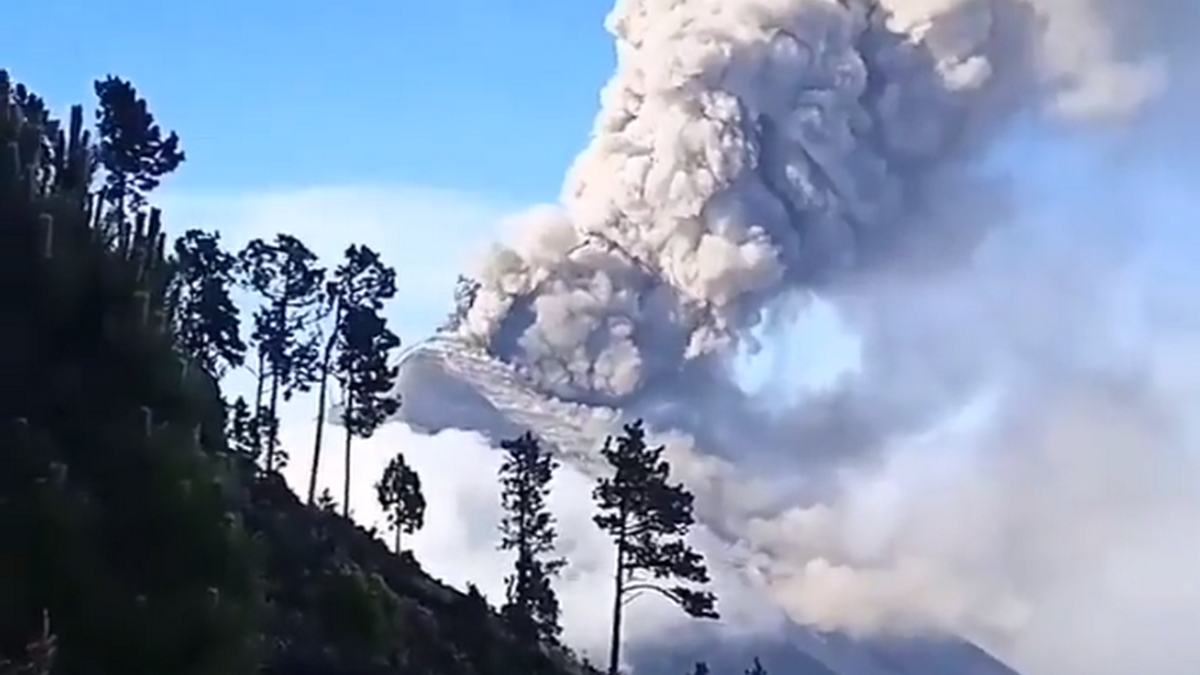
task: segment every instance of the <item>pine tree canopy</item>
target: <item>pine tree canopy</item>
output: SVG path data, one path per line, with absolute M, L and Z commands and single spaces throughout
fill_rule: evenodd
M 56 672 L 98 675 L 254 673 L 257 661 L 253 632 L 261 602 L 256 547 L 236 515 L 242 487 L 228 455 L 222 428 L 223 414 L 215 382 L 175 348 L 166 299 L 170 267 L 165 264 L 159 213 L 150 211 L 105 233 L 86 191 L 91 149 L 81 127 L 82 110 L 73 109 L 69 135 L 47 118 L 37 101 L 0 74 L 0 260 L 0 370 L 7 384 L 0 393 L 0 447 L 6 466 L 0 473 L 0 620 L 0 653 L 16 653 L 23 639 L 39 633 L 44 612 L 56 636 Z

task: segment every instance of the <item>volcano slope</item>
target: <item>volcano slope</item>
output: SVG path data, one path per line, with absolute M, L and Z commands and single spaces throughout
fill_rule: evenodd
M 437 337 L 408 349 L 400 361 L 398 391 L 404 402 L 397 420 L 426 435 L 452 429 L 477 432 L 494 443 L 531 430 L 567 465 L 589 476 L 600 476 L 604 470 L 598 442 L 630 417 L 613 409 L 575 404 L 541 393 L 513 367 L 453 337 Z M 775 675 L 1016 675 L 1015 671 L 970 642 L 955 637 L 861 638 L 788 623 L 783 631 L 764 637 L 749 637 L 735 626 L 699 625 L 688 637 L 663 647 L 636 647 L 630 658 L 637 673 L 653 675 L 687 672 L 698 659 L 706 662 L 717 672 L 739 672 L 757 655 Z M 714 473 L 709 480 L 693 485 L 701 524 L 732 542 L 753 512 L 732 513 L 729 496 L 755 487 Z M 678 457 L 680 436 L 658 435 L 667 440 Z M 742 570 L 714 568 L 716 574 L 739 576 Z M 710 564 L 723 565 L 724 556 L 710 556 Z M 652 415 L 646 421 L 654 429 Z

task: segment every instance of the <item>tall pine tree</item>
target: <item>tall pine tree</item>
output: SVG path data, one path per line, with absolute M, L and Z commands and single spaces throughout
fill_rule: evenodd
M 190 230 L 175 240 L 171 263 L 174 267 L 170 292 L 177 344 L 198 365 L 219 379 L 230 369 L 239 367 L 244 363 L 246 347 L 240 336 L 240 310 L 232 300 L 230 292 L 235 282 L 237 258 L 221 248 L 219 233 Z
M 564 559 L 553 557 L 556 535 L 553 518 L 548 508 L 549 484 L 558 465 L 532 434 L 527 433 L 516 439 L 502 442 L 501 447 L 506 454 L 499 470 L 502 503 L 505 513 L 500 526 L 502 535 L 500 549 L 516 551 L 514 571 L 506 580 L 507 587 L 506 602 L 501 611 L 519 641 L 527 645 L 556 640 L 561 633 L 559 604 L 551 582 L 565 564 Z
M 344 458 L 343 515 L 350 516 L 352 442 L 354 438 L 370 438 L 378 428 L 398 411 L 400 402 L 393 390 L 399 367 L 389 364 L 392 352 L 400 346 L 400 339 L 386 326 L 386 320 L 371 307 L 361 306 L 348 309 L 344 331 L 345 342 L 335 361 L 335 371 L 343 396 L 340 418 L 344 431 Z
M 108 212 L 119 220 L 124 219 L 128 211 L 135 211 L 146 204 L 146 195 L 159 186 L 163 177 L 175 171 L 186 157 L 180 147 L 180 138 L 173 132 L 165 134 L 149 109 L 146 101 L 129 81 L 111 75 L 93 84 L 97 99 L 96 120 L 98 142 L 95 158 L 103 173 L 102 203 L 108 207 Z
M 403 455 L 398 453 L 389 462 L 376 486 L 377 501 L 386 515 L 389 528 L 393 530 L 395 538 L 395 551 L 398 555 L 401 551 L 401 535 L 414 533 L 423 527 L 426 505 L 419 476 L 407 463 Z
M 361 332 L 366 326 L 361 317 L 353 327 L 350 319 L 369 313 L 377 316 L 386 301 L 396 295 L 395 271 L 383 263 L 378 253 L 365 246 L 352 245 L 345 250 L 343 262 L 336 268 L 326 290 L 332 309 L 332 324 L 328 329 L 319 369 L 318 406 L 307 498 L 310 504 L 315 498 L 328 400 L 328 381 L 334 370 L 352 362 L 342 360 L 340 355 L 351 349 L 351 339 L 371 343 L 370 337 L 359 334 L 351 335 L 352 330 Z M 379 346 L 389 350 L 400 344 L 381 332 L 377 337 Z M 386 325 L 381 321 L 375 325 L 382 332 Z M 347 478 L 349 475 L 349 459 L 347 455 Z M 341 380 L 348 382 L 344 373 Z M 365 365 L 356 361 L 355 365 Z
M 607 439 L 601 453 L 614 472 L 601 480 L 593 493 L 599 512 L 594 518 L 597 525 L 612 537 L 616 548 L 616 562 L 608 675 L 617 675 L 620 656 L 622 611 L 625 604 L 642 593 L 653 592 L 663 596 L 692 617 L 718 619 L 715 607 L 716 598 L 711 592 L 682 585 L 667 586 L 660 582 L 673 579 L 701 586 L 710 581 L 702 556 L 689 546 L 684 538 L 694 523 L 693 496 L 683 485 L 669 483 L 670 465 L 662 457 L 665 447 L 647 445 L 642 421 L 625 425 L 622 437 Z
M 280 454 L 278 445 L 279 400 L 288 401 L 295 393 L 308 391 L 318 379 L 320 333 L 317 326 L 326 311 L 325 270 L 318 265 L 317 257 L 299 238 L 281 233 L 270 242 L 260 239 L 253 240 L 239 253 L 239 266 L 245 285 L 264 301 L 254 317 L 255 328 L 251 337 L 256 345 L 259 364 L 254 406 L 257 419 L 266 427 L 263 440 L 267 472 L 276 469 Z

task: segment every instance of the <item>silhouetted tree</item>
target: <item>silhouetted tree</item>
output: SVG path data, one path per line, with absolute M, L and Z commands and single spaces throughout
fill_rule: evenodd
M 514 573 L 506 578 L 507 589 L 506 602 L 501 611 L 517 638 L 527 645 L 556 640 L 561 633 L 559 603 L 550 581 L 566 563 L 563 559 L 547 557 L 555 551 L 556 530 L 547 504 L 548 488 L 558 464 L 530 432 L 516 439 L 503 441 L 500 446 L 506 454 L 499 470 L 502 504 L 505 511 L 500 526 L 502 536 L 500 549 L 516 551 Z
M 219 379 L 230 369 L 244 364 L 246 346 L 240 336 L 240 312 L 230 296 L 237 264 L 237 258 L 220 247 L 220 235 L 192 229 L 175 240 L 172 261 L 171 306 L 177 344 L 194 362 Z
M 336 513 L 338 509 L 338 506 L 330 491 L 327 488 L 322 490 L 316 501 L 316 506 L 321 510 L 332 513 Z
M 251 339 L 255 342 L 260 359 L 255 404 L 256 417 L 266 425 L 265 435 L 266 471 L 276 469 L 280 397 L 287 402 L 295 393 L 308 391 L 318 378 L 320 334 L 317 327 L 326 310 L 324 291 L 325 270 L 317 265 L 317 256 L 293 235 L 279 234 L 271 243 L 255 238 L 239 255 L 239 265 L 247 287 L 261 297 L 264 303 L 254 315 L 255 329 Z M 264 407 L 264 388 L 269 383 L 269 400 Z
M 178 137 L 173 131 L 165 135 L 149 109 L 146 100 L 139 96 L 135 87 L 128 81 L 111 75 L 94 83 L 94 90 L 97 97 L 96 126 L 98 141 L 96 160 L 104 172 L 104 200 L 112 210 L 121 217 L 129 209 L 138 209 L 146 203 L 145 195 L 160 185 L 162 177 L 176 170 L 185 159 Z
M 269 428 L 269 424 L 257 415 L 244 396 L 239 395 L 232 403 L 223 400 L 225 415 L 225 438 L 235 464 L 242 475 L 250 480 L 260 477 L 261 468 L 261 450 L 264 446 L 264 434 Z
M 37 148 L 41 157 L 22 168 L 30 173 L 24 177 L 37 194 L 52 194 L 61 199 L 71 193 L 77 206 L 82 208 L 90 187 L 95 154 L 91 145 L 91 134 L 83 128 L 83 108 L 75 105 L 71 110 L 69 131 L 64 131 L 59 121 L 51 116 L 44 100 L 21 84 L 8 82 L 8 100 L 3 104 L 22 120 L 26 130 L 36 129 L 38 133 L 28 133 L 18 141 L 25 152 Z
M 243 396 L 238 396 L 236 400 L 226 408 L 226 438 L 231 450 L 238 455 L 252 462 L 258 460 L 257 453 L 260 447 L 260 426 L 255 418 L 252 409 Z
M 593 517 L 597 525 L 611 536 L 616 546 L 616 569 L 611 633 L 609 675 L 617 675 L 619 665 L 622 610 L 626 602 L 645 592 L 655 592 L 670 600 L 691 617 L 718 619 L 713 593 L 680 585 L 665 587 L 661 582 L 670 579 L 705 585 L 710 579 L 702 557 L 683 540 L 694 522 L 692 494 L 682 485 L 669 483 L 670 465 L 662 457 L 664 446 L 651 447 L 646 444 L 644 425 L 639 421 L 624 426 L 624 434 L 616 439 L 608 438 L 601 453 L 613 470 L 613 476 L 601 479 L 593 493 L 600 513 Z
M 369 438 L 383 423 L 397 412 L 400 402 L 393 391 L 398 368 L 389 364 L 391 353 L 400 346 L 400 339 L 387 328 L 386 320 L 372 308 L 368 307 L 353 307 L 348 310 L 343 333 L 345 341 L 336 359 L 335 373 L 343 393 L 343 399 L 340 417 L 345 433 L 344 458 L 343 515 L 350 516 L 351 449 L 353 438 Z
M 377 313 L 382 310 L 384 301 L 392 298 L 396 295 L 395 271 L 383 263 L 378 253 L 365 246 L 352 245 L 344 251 L 344 262 L 337 267 L 325 293 L 331 305 L 332 324 L 328 330 L 319 369 L 318 411 L 307 496 L 310 504 L 314 498 L 321 454 L 328 395 L 328 381 L 334 366 L 341 364 L 334 359 L 341 352 L 345 352 L 350 345 L 351 316 L 364 312 Z
M 389 528 L 395 532 L 395 550 L 398 555 L 401 550 L 401 533 L 411 534 L 423 527 L 426 504 L 421 488 L 419 475 L 406 462 L 403 454 L 397 454 L 389 462 L 376 486 L 377 500 L 387 516 Z

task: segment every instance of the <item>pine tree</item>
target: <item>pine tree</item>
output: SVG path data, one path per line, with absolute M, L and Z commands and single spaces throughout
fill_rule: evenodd
M 159 213 L 148 211 L 120 227 L 111 241 L 95 229 L 96 213 L 89 197 L 92 151 L 82 130 L 82 108 L 72 109 L 69 135 L 43 117 L 26 118 L 30 100 L 0 72 L 0 266 L 0 314 L 6 329 L 0 336 L 0 368 L 6 384 L 0 395 L 0 599 L 0 659 L 11 660 L 29 639 L 43 633 L 46 616 L 54 628 L 54 672 L 102 675 L 156 675 L 173 671 L 209 675 L 256 672 L 255 641 L 260 603 L 255 546 L 235 515 L 239 482 L 231 472 L 222 430 L 223 412 L 214 380 L 181 356 L 173 341 L 166 298 L 170 269 L 165 263 Z
M 244 363 L 246 347 L 240 336 L 240 311 L 231 298 L 230 291 L 235 281 L 237 258 L 221 248 L 219 233 L 190 230 L 174 241 L 171 299 L 177 344 L 197 364 L 219 379 L 230 369 L 239 367 Z
M 336 501 L 329 490 L 326 488 L 321 492 L 316 501 L 316 505 L 320 510 L 332 513 L 336 513 L 338 509 Z
M 279 398 L 287 401 L 296 393 L 308 391 L 318 379 L 320 333 L 316 329 L 326 310 L 324 287 L 325 270 L 317 265 L 317 256 L 295 237 L 281 233 L 269 243 L 261 239 L 252 240 L 239 255 L 239 267 L 247 287 L 261 297 L 265 303 L 254 315 L 255 329 L 251 337 L 256 344 L 259 357 L 259 366 L 255 405 L 256 416 L 265 426 L 263 437 L 267 472 L 273 471 L 283 458 L 278 446 Z M 270 398 L 264 403 L 267 385 Z
M 348 311 L 344 332 L 345 343 L 337 358 L 335 372 L 344 395 L 340 417 L 345 433 L 343 515 L 350 516 L 350 503 L 351 449 L 353 438 L 369 438 L 380 426 L 398 411 L 400 403 L 393 391 L 398 368 L 388 364 L 391 352 L 400 346 L 400 339 L 387 328 L 385 319 L 369 308 L 353 308 Z
M 244 397 L 239 396 L 227 410 L 226 419 L 226 435 L 231 451 L 252 462 L 258 459 L 257 454 L 260 446 L 259 437 L 259 426 L 254 417 L 254 413 Z
M 393 392 L 399 367 L 389 365 L 390 354 L 401 345 L 399 338 L 387 328 L 386 320 L 370 307 L 352 307 L 347 312 L 344 333 L 345 342 L 335 362 L 335 373 L 344 396 L 340 417 L 345 435 L 344 456 L 343 515 L 350 517 L 350 503 L 352 442 L 354 438 L 369 438 L 386 421 L 398 412 L 400 401 Z
M 98 143 L 96 159 L 104 172 L 103 200 L 113 212 L 123 217 L 128 210 L 136 210 L 145 205 L 146 195 L 160 184 L 162 177 L 175 171 L 185 159 L 185 153 L 179 148 L 180 140 L 173 131 L 165 136 L 147 104 L 130 82 L 111 75 L 93 84 L 98 103 L 96 112 Z
M 501 442 L 501 448 L 507 454 L 499 469 L 502 503 L 505 513 L 500 525 L 502 537 L 500 549 L 516 551 L 515 572 L 506 579 L 507 589 L 506 603 L 501 611 L 518 639 L 527 645 L 556 640 L 561 633 L 559 621 L 560 608 L 550 581 L 566 563 L 563 559 L 547 557 L 554 552 L 556 535 L 553 518 L 548 509 L 549 484 L 558 465 L 532 434 L 527 433 L 516 439 Z
M 600 513 L 593 518 L 596 524 L 611 536 L 616 547 L 609 675 L 617 675 L 619 664 L 622 611 L 625 604 L 642 593 L 653 592 L 665 597 L 689 615 L 698 618 L 718 618 L 713 593 L 681 585 L 666 587 L 660 581 L 674 579 L 696 585 L 708 584 L 709 576 L 702 557 L 683 540 L 694 522 L 692 494 L 682 485 L 669 483 L 670 466 L 662 457 L 665 448 L 647 446 L 642 421 L 624 425 L 624 434 L 618 439 L 608 438 L 601 452 L 614 474 L 601 480 L 593 493 Z
M 385 302 L 396 295 L 395 271 L 384 264 L 376 252 L 365 246 L 351 245 L 344 253 L 344 262 L 337 267 L 327 289 L 327 294 L 332 307 L 332 322 L 324 348 L 319 371 L 318 409 L 307 497 L 310 504 L 315 496 L 327 406 L 328 381 L 335 365 L 341 364 L 334 358 L 350 347 L 351 316 L 366 312 L 379 314 Z M 349 476 L 349 455 L 346 456 L 347 480 Z M 382 334 L 379 340 L 392 344 Z M 400 344 L 396 341 L 390 349 Z M 356 335 L 355 339 L 366 339 Z
M 412 534 L 423 527 L 426 504 L 422 491 L 419 475 L 406 462 L 403 454 L 397 454 L 389 462 L 376 486 L 377 501 L 387 515 L 389 528 L 395 533 L 395 550 L 398 555 L 401 551 L 401 534 Z

